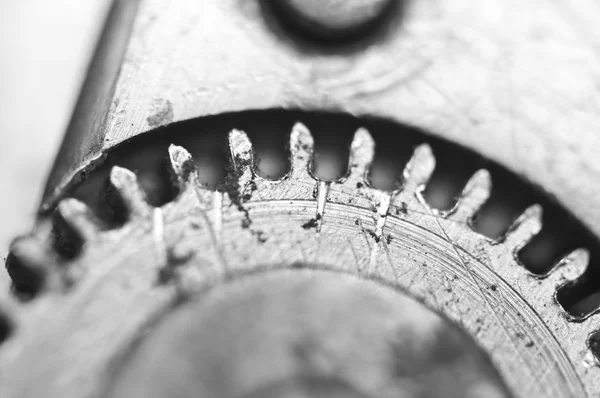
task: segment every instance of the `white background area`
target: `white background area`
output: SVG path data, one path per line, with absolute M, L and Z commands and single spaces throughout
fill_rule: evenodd
M 48 174 L 67 126 L 90 60 L 110 6 L 110 0 L 5 0 L 0 2 L 0 234 L 0 260 L 6 257 L 9 243 L 16 235 L 28 232 L 32 225 Z M 0 278 L 4 279 L 6 273 L 0 267 Z

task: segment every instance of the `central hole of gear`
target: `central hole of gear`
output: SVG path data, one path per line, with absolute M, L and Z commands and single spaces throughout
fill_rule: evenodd
M 85 181 L 74 189 L 72 195 L 88 204 L 101 215 L 107 212 L 103 195 L 99 195 L 111 167 L 116 164 L 136 171 L 151 204 L 160 205 L 169 201 L 176 195 L 170 183 L 165 161 L 168 145 L 173 144 L 184 146 L 193 156 L 198 166 L 201 182 L 209 186 L 215 186 L 226 177 L 228 162 L 227 134 L 233 129 L 244 130 L 253 142 L 257 172 L 268 178 L 278 179 L 289 171 L 289 152 L 286 148 L 292 126 L 299 121 L 309 128 L 316 141 L 311 172 L 321 180 L 333 181 L 343 177 L 348 167 L 349 145 L 354 132 L 360 127 L 368 128 L 376 142 L 376 155 L 368 177 L 372 187 L 389 191 L 399 188 L 402 183 L 402 172 L 416 145 L 428 142 L 436 157 L 436 169 L 423 194 L 430 207 L 443 210 L 451 209 L 469 177 L 480 168 L 487 168 L 493 177 L 492 194 L 473 221 L 473 229 L 491 238 L 500 238 L 528 206 L 538 203 L 543 206 L 543 230 L 518 252 L 518 258 L 528 270 L 537 275 L 545 275 L 567 254 L 581 246 L 591 251 L 591 264 L 583 278 L 559 291 L 558 298 L 561 304 L 573 317 L 582 319 L 600 306 L 600 243 L 583 225 L 545 195 L 507 170 L 462 147 L 433 137 L 417 128 L 370 117 L 360 118 L 341 113 L 310 112 L 275 109 L 225 114 L 181 122 L 136 137 L 112 150 L 103 166 L 92 172 Z M 104 214 L 103 219 L 110 225 L 116 223 L 111 214 Z

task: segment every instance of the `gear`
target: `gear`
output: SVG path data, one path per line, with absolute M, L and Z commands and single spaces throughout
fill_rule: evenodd
M 370 187 L 368 175 L 376 144 L 364 128 L 357 131 L 352 142 L 347 176 L 335 181 L 321 181 L 311 173 L 313 139 L 307 128 L 297 123 L 290 135 L 291 170 L 280 180 L 264 179 L 255 169 L 251 142 L 241 130 L 230 132 L 231 165 L 226 181 L 214 190 L 201 185 L 192 157 L 184 148 L 172 145 L 168 150 L 173 181 L 179 192 L 173 201 L 157 208 L 149 206 L 133 172 L 114 166 L 109 178 L 117 209 L 126 215 L 124 226 L 106 231 L 83 203 L 67 198 L 57 206 L 63 247 L 73 243 L 73 258 L 64 265 L 51 254 L 52 239 L 47 230 L 15 241 L 12 249 L 13 263 L 25 264 L 29 274 L 24 276 L 13 269 L 13 280 L 40 292 L 30 304 L 6 298 L 13 331 L 0 348 L 0 383 L 5 397 L 95 397 L 111 388 L 115 366 L 131 356 L 131 347 L 145 347 L 144 333 L 154 324 L 159 332 L 175 305 L 184 307 L 196 296 L 210 293 L 252 275 L 263 275 L 276 285 L 288 281 L 267 275 L 278 272 L 303 273 L 334 272 L 356 278 L 362 284 L 390 287 L 425 304 L 406 304 L 411 308 L 430 308 L 443 315 L 442 323 L 451 331 L 457 323 L 488 356 L 507 386 L 516 396 L 579 397 L 600 392 L 600 380 L 594 357 L 589 348 L 597 340 L 592 333 L 600 327 L 597 316 L 575 323 L 555 300 L 557 288 L 579 277 L 587 267 L 588 253 L 580 249 L 569 254 L 545 277 L 531 275 L 519 264 L 515 253 L 541 229 L 541 208 L 535 205 L 526 210 L 503 238 L 493 241 L 473 231 L 469 223 L 490 195 L 491 181 L 488 172 L 480 169 L 467 183 L 455 207 L 444 213 L 431 208 L 421 196 L 436 163 L 428 145 L 418 146 L 404 171 L 402 187 L 390 193 Z M 509 396 L 487 372 L 470 396 Z M 367 396 L 387 396 L 370 381 L 377 379 L 367 375 L 352 383 Z M 372 318 L 357 310 L 366 322 L 377 320 L 373 330 L 386 330 L 387 318 Z M 482 362 L 469 356 L 470 366 L 477 370 Z M 302 302 L 302 283 L 294 288 Z M 430 315 L 415 316 L 417 325 Z M 455 396 L 467 396 L 464 389 Z M 347 276 L 339 276 L 341 286 Z

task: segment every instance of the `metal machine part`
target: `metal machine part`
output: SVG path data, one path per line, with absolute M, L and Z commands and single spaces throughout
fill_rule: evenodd
M 597 79 L 588 68 L 595 60 L 594 46 L 580 38 L 588 33 L 584 12 L 600 11 L 594 3 L 583 0 L 577 7 L 539 0 L 495 2 L 437 1 L 375 2 L 373 15 L 357 14 L 365 2 L 325 2 L 319 6 L 343 8 L 330 25 L 312 2 L 285 1 L 276 10 L 270 2 L 232 0 L 163 2 L 117 2 L 99 51 L 91 74 L 47 187 L 36 231 L 15 241 L 6 265 L 14 283 L 0 326 L 0 385 L 6 397 L 251 396 L 579 397 L 600 395 L 598 306 L 594 296 L 600 212 L 596 206 L 598 169 L 593 149 L 600 145 L 592 130 L 600 112 L 590 103 L 583 104 Z M 265 142 L 262 127 L 287 140 L 290 119 L 319 125 L 330 134 L 312 134 L 304 124 L 295 124 L 288 138 L 289 167 L 268 176 L 259 144 L 254 149 L 250 141 Z M 193 160 L 190 151 L 217 158 L 198 130 L 217 136 L 228 130 L 228 155 L 222 177 L 206 185 L 202 155 Z M 530 191 L 520 179 L 543 188 L 552 230 L 542 230 L 542 206 L 531 205 L 507 228 L 498 224 L 500 208 L 516 209 L 532 199 L 511 200 Z M 509 195 L 493 194 L 489 171 L 458 167 L 471 150 L 501 164 L 490 164 L 493 176 L 508 175 Z M 442 182 L 457 173 L 467 180 L 456 201 L 449 200 Z M 323 147 L 340 148 L 337 162 L 319 152 L 319 138 Z M 438 170 L 430 145 L 412 146 L 420 140 L 428 141 L 441 154 Z M 546 63 L 569 75 L 566 81 L 549 72 Z M 389 172 L 409 159 L 400 177 Z M 570 231 L 559 245 L 554 231 Z M 394 167 L 385 167 L 384 153 Z M 573 134 L 563 134 L 566 122 Z

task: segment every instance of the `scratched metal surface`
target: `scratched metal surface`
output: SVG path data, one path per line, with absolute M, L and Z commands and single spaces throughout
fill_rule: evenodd
M 436 0 L 410 2 L 396 33 L 361 52 L 326 55 L 320 52 L 300 51 L 281 33 L 273 35 L 256 3 L 233 0 L 199 2 L 192 0 L 169 3 L 156 0 L 142 0 L 122 65 L 105 119 L 85 141 L 64 150 L 50 179 L 46 195 L 48 205 L 77 172 L 116 144 L 138 134 L 175 121 L 243 109 L 280 107 L 344 111 L 356 114 L 372 114 L 419 126 L 483 154 L 538 184 L 579 217 L 593 231 L 600 234 L 600 184 L 588 183 L 600 180 L 600 173 L 595 148 L 599 147 L 600 104 L 597 99 L 600 71 L 597 67 L 600 29 L 594 16 L 600 14 L 600 5 L 593 0 L 569 1 L 529 0 L 492 1 Z

